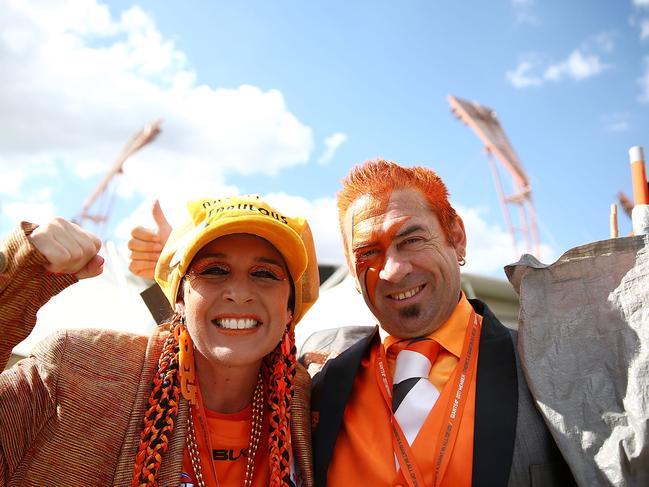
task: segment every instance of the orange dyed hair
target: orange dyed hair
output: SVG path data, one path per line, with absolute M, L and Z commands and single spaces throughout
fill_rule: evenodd
M 385 197 L 396 190 L 405 189 L 414 189 L 420 191 L 426 200 L 429 208 L 437 217 L 449 244 L 454 245 L 450 238 L 452 227 L 457 218 L 457 213 L 450 204 L 448 198 L 449 194 L 446 186 L 439 176 L 432 170 L 421 166 L 409 167 L 403 167 L 393 162 L 380 159 L 376 159 L 367 161 L 352 168 L 350 172 L 342 182 L 343 187 L 337 194 L 337 202 L 340 228 L 343 239 L 345 255 L 349 263 L 351 262 L 348 253 L 348 244 L 345 233 L 344 222 L 345 215 L 349 207 L 359 198 L 366 195 L 378 198 Z

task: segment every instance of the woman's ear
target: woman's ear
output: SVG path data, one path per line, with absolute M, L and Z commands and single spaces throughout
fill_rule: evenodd
M 184 316 L 185 316 L 185 306 L 182 297 L 179 297 L 179 299 L 176 303 L 175 310 L 179 315 Z
M 175 309 L 176 312 L 183 316 L 185 315 L 184 294 L 189 291 L 185 289 L 189 286 L 185 286 L 186 279 L 182 279 L 178 290 Z

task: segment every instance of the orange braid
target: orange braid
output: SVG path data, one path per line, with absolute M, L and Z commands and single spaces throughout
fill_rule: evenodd
M 178 373 L 178 355 L 179 351 L 178 340 L 179 333 L 184 327 L 180 315 L 175 314 L 171 321 L 166 324 L 170 328 L 170 333 L 163 347 L 158 364 L 158 370 L 153 380 L 153 388 L 148 400 L 149 407 L 145 413 L 143 421 L 144 424 L 136 457 L 131 487 L 157 487 L 157 480 L 162 460 L 161 455 L 168 449 L 168 437 L 173 429 L 178 410 L 178 404 L 180 393 L 180 387 Z
M 290 325 L 285 332 L 283 338 L 275 349 L 268 357 L 265 363 L 268 375 L 267 388 L 268 405 L 270 410 L 269 421 L 270 425 L 269 446 L 270 474 L 270 486 L 277 487 L 288 484 L 290 477 L 291 455 L 291 435 L 290 426 L 291 402 L 294 390 L 294 382 L 296 371 L 296 357 L 295 336 Z

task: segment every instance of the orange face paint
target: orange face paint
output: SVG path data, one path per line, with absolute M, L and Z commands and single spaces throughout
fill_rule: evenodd
M 352 209 L 351 222 L 351 247 L 355 265 L 356 276 L 360 279 L 365 271 L 363 278 L 370 302 L 375 305 L 376 288 L 379 280 L 379 275 L 385 264 L 387 251 L 399 229 L 403 226 L 408 219 L 404 219 L 394 223 L 389 227 L 385 229 L 385 220 L 391 193 L 381 197 L 367 196 L 355 202 Z
M 238 271 L 244 269 L 235 265 L 233 269 L 231 264 L 227 262 L 227 259 L 207 256 L 198 258 L 193 262 L 191 267 L 187 274 L 191 279 L 196 278 L 209 281 L 220 280 L 226 278 L 234 271 Z M 247 271 L 251 278 L 272 280 L 279 281 L 288 281 L 288 275 L 287 270 L 279 263 L 269 259 L 263 258 L 258 258 L 259 263 L 251 266 Z

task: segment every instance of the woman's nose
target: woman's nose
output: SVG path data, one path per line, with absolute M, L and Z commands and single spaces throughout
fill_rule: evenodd
M 224 284 L 226 286 L 222 296 L 229 302 L 240 303 L 248 303 L 254 301 L 254 292 L 247 276 L 230 276 Z

